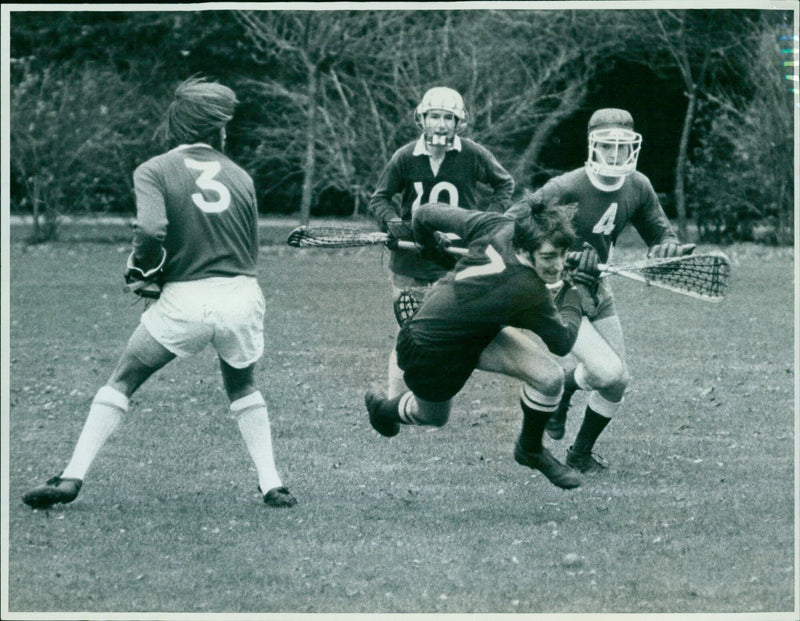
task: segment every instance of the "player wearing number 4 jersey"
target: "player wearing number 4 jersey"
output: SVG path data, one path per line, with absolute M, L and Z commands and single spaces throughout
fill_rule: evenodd
M 415 121 L 422 131 L 418 139 L 398 149 L 383 170 L 369 204 L 369 208 L 382 230 L 398 240 L 411 240 L 411 217 L 415 208 L 428 203 L 438 203 L 466 209 L 477 209 L 504 212 L 514 191 L 514 180 L 485 147 L 459 135 L 468 125 L 468 115 L 461 95 L 455 90 L 445 87 L 434 87 L 426 92 L 415 111 Z M 427 259 L 412 251 L 393 249 L 389 263 L 394 301 L 398 298 L 403 288 L 429 286 L 444 275 L 449 267 Z M 395 396 L 406 389 L 401 372 L 396 363 L 396 353 L 393 349 L 388 364 L 388 396 Z M 485 204 L 479 203 L 479 187 L 482 183 L 492 191 Z M 393 200 L 398 194 L 400 198 L 399 208 Z
M 579 363 L 567 373 L 564 394 L 559 408 L 548 423 L 547 432 L 554 440 L 564 437 L 567 413 L 571 398 L 577 389 L 591 391 L 583 421 L 573 444 L 567 451 L 567 463 L 583 472 L 603 470 L 607 465 L 593 451 L 594 444 L 621 404 L 630 379 L 625 362 L 624 338 L 608 280 L 599 278 L 598 263 L 609 263 L 615 241 L 628 224 L 632 224 L 649 249 L 648 256 L 669 257 L 692 253 L 695 244 L 680 244 L 647 177 L 636 170 L 642 137 L 634 131 L 633 119 L 628 111 L 609 108 L 597 110 L 591 117 L 588 126 L 589 156 L 583 167 L 550 180 L 535 193 L 536 198 L 546 203 L 577 204 L 574 221 L 577 238 L 575 252 L 570 254 L 570 260 L 579 268 L 575 275 L 577 287 L 583 295 L 583 313 L 592 326 L 583 326 L 572 353 Z M 512 215 L 520 209 L 516 205 L 508 212 Z
M 263 353 L 264 298 L 255 276 L 258 249 L 257 206 L 252 177 L 223 154 L 226 123 L 232 118 L 237 101 L 233 90 L 195 77 L 179 85 L 160 129 L 172 149 L 141 164 L 134 173 L 137 217 L 126 279 L 130 283 L 144 281 L 157 301 L 145 311 L 107 383 L 96 393 L 70 462 L 61 473 L 23 496 L 23 502 L 37 509 L 75 500 L 94 458 L 128 412 L 130 397 L 148 378 L 174 358 L 196 354 L 211 344 L 218 354 L 224 388 L 230 401 L 230 413 L 236 420 L 256 469 L 265 504 L 278 507 L 292 506 L 297 502 L 281 481 L 274 463 L 270 424 L 265 401 L 254 382 L 254 366 Z M 187 481 L 198 478 L 187 472 Z
M 542 446 L 543 429 L 552 411 L 558 406 L 563 388 L 563 372 L 555 358 L 516 328 L 528 329 L 539 335 L 551 351 L 559 356 L 568 353 L 576 339 L 581 320 L 579 298 L 575 290 L 566 287 L 555 303 L 547 287 L 561 279 L 566 250 L 573 238 L 569 210 L 558 206 L 546 207 L 524 198 L 524 213 L 515 219 L 501 214 L 474 212 L 432 203 L 417 208 L 412 219 L 416 241 L 426 247 L 435 244 L 434 231 L 455 233 L 469 244 L 469 254 L 459 261 L 454 270 L 435 284 L 417 313 L 401 329 L 397 339 L 398 362 L 410 390 L 392 398 L 370 391 L 364 396 L 372 427 L 383 436 L 396 436 L 401 424 L 443 426 L 448 420 L 452 397 L 458 393 L 476 368 L 508 375 L 523 381 L 520 403 L 523 413 L 522 429 L 513 452 L 516 462 L 540 471 L 554 484 L 565 489 L 579 486 L 581 477 L 558 461 Z

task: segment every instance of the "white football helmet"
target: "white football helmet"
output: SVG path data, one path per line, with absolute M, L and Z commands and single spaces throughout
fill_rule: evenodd
M 633 119 L 627 110 L 612 108 L 606 108 L 595 111 L 590 118 L 588 125 L 588 159 L 585 166 L 595 174 L 606 177 L 623 177 L 633 173 L 636 169 L 639 153 L 641 148 L 642 136 L 633 130 L 634 126 Z M 627 147 L 622 154 L 620 151 L 623 147 Z
M 449 146 L 453 144 L 455 134 L 464 130 L 468 121 L 468 117 L 462 96 L 456 91 L 447 87 L 433 87 L 425 93 L 414 114 L 416 124 L 423 131 L 426 143 L 430 146 Z M 456 119 L 455 132 L 450 132 L 445 135 L 438 135 L 424 125 L 424 117 L 430 110 L 441 110 L 452 113 Z

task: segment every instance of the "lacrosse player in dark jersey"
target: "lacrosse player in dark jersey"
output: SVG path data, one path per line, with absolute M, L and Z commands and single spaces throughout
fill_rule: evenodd
M 256 469 L 264 502 L 271 507 L 293 506 L 297 501 L 281 481 L 274 463 L 270 424 L 265 400 L 254 384 L 254 367 L 264 350 L 263 329 L 265 302 L 255 274 L 258 249 L 257 206 L 252 177 L 223 154 L 226 125 L 233 115 L 237 100 L 231 88 L 194 77 L 179 85 L 160 128 L 170 150 L 143 163 L 133 172 L 137 217 L 131 254 L 127 264 L 126 281 L 142 287 L 155 302 L 147 308 L 107 383 L 97 391 L 71 459 L 63 472 L 23 496 L 24 503 L 36 508 L 74 501 L 96 455 L 127 414 L 130 396 L 154 373 L 176 357 L 197 354 L 210 344 L 217 351 L 224 388 L 230 401 L 230 414 L 235 418 Z
M 574 237 L 568 207 L 546 206 L 525 197 L 521 216 L 514 218 L 501 214 L 470 211 L 439 204 L 422 205 L 413 214 L 413 228 L 416 241 L 426 247 L 434 245 L 434 231 L 454 233 L 468 244 L 469 254 L 460 259 L 454 269 L 433 286 L 417 313 L 401 327 L 397 340 L 398 363 L 410 390 L 390 399 L 370 390 L 364 398 L 372 427 L 387 438 L 398 434 L 401 424 L 442 426 L 448 421 L 452 397 L 458 393 L 475 369 L 507 374 L 523 381 L 520 404 L 523 411 L 522 430 L 513 450 L 516 462 L 540 471 L 556 486 L 569 489 L 580 485 L 579 474 L 557 461 L 541 443 L 545 424 L 559 403 L 563 389 L 563 372 L 557 360 L 516 327 L 536 332 L 554 354 L 562 356 L 569 352 L 576 338 L 581 321 L 579 297 L 574 289 L 565 286 L 555 301 L 547 286 L 561 280 L 566 251 Z
M 692 253 L 695 244 L 681 244 L 671 227 L 648 178 L 636 169 L 642 138 L 634 129 L 632 116 L 625 110 L 610 108 L 597 110 L 588 122 L 588 159 L 584 166 L 550 180 L 535 193 L 537 199 L 547 204 L 576 203 L 577 207 L 573 220 L 577 237 L 575 251 L 570 253 L 568 262 L 579 268 L 575 274 L 576 286 L 582 294 L 583 312 L 591 326 L 583 325 L 572 353 L 579 363 L 566 374 L 564 394 L 560 406 L 547 424 L 547 433 L 557 441 L 564 436 L 567 413 L 573 393 L 580 388 L 590 392 L 582 424 L 573 443 L 567 451 L 567 464 L 583 472 L 596 472 L 607 468 L 607 462 L 592 452 L 595 442 L 622 403 L 630 378 L 625 361 L 624 339 L 612 292 L 607 279 L 599 277 L 598 264 L 610 262 L 614 244 L 625 227 L 631 223 L 649 248 L 648 257 L 671 257 Z M 519 213 L 520 205 L 509 209 L 510 216 Z
M 415 111 L 415 121 L 422 131 L 418 139 L 398 149 L 384 169 L 369 203 L 369 208 L 383 231 L 387 232 L 396 240 L 410 239 L 412 213 L 422 204 L 439 203 L 466 209 L 485 209 L 502 213 L 507 208 L 514 189 L 514 180 L 486 148 L 473 141 L 458 135 L 468 126 L 468 116 L 461 95 L 455 90 L 444 87 L 434 87 L 427 91 Z M 416 252 L 394 248 L 388 265 L 392 275 L 393 300 L 397 300 L 402 289 L 430 285 L 447 273 L 446 267 L 437 262 L 425 259 Z M 394 349 L 390 355 L 388 371 L 388 393 L 390 397 L 406 390 Z M 478 205 L 479 183 L 488 186 L 492 192 L 487 205 Z M 399 208 L 392 200 L 400 195 Z

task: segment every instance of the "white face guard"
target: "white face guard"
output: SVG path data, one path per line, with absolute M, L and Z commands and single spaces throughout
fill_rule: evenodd
M 418 127 L 422 128 L 427 146 L 438 146 L 451 147 L 454 141 L 455 134 L 464 130 L 467 124 L 467 114 L 462 97 L 457 91 L 446 87 L 435 87 L 428 90 L 415 110 L 415 121 Z M 425 122 L 425 115 L 434 110 L 452 113 L 455 118 L 455 130 L 444 133 L 437 132 Z
M 595 130 L 589 133 L 589 157 L 586 163 L 587 168 L 597 175 L 605 177 L 623 177 L 635 172 L 643 136 L 631 130 L 620 128 L 605 128 Z

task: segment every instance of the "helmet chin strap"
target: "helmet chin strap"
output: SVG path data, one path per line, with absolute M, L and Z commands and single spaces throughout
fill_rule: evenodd
M 593 186 L 599 190 L 607 192 L 615 191 L 622 187 L 626 176 L 604 176 L 603 179 L 612 179 L 612 183 L 604 183 L 591 167 L 587 165 L 585 169 L 588 177 Z

